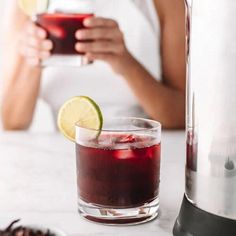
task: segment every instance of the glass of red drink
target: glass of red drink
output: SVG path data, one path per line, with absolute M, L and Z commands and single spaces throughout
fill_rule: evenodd
M 85 28 L 83 23 L 84 19 L 88 18 L 93 16 L 93 0 L 50 0 L 48 4 L 48 8 L 43 12 L 38 13 L 35 18 L 36 24 L 40 26 L 46 30 L 48 38 L 53 42 L 52 56 L 48 59 L 41 63 L 45 66 L 80 66 L 85 65 L 90 63 L 84 55 L 84 53 L 80 53 L 75 50 L 75 45 L 78 40 L 74 37 L 77 30 Z
M 136 118 L 114 118 L 105 120 L 102 131 L 82 128 L 78 124 L 76 127 L 76 151 L 77 171 L 78 201 L 79 211 L 82 216 L 88 219 L 99 223 L 110 224 L 136 224 L 154 219 L 158 215 L 159 203 L 160 162 L 161 144 L 161 127 L 160 123 L 151 120 Z

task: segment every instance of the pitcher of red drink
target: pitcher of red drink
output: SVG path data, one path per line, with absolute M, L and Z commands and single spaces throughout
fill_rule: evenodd
M 43 66 L 80 66 L 85 65 L 91 63 L 85 56 L 82 52 L 80 53 L 75 50 L 75 45 L 77 41 L 75 34 L 78 29 L 86 28 L 83 23 L 84 19 L 88 18 L 93 16 L 94 9 L 92 0 L 49 0 L 44 12 L 42 11 L 35 16 L 36 23 L 47 31 L 48 37 L 53 43 L 52 56 L 48 59 L 42 62 Z

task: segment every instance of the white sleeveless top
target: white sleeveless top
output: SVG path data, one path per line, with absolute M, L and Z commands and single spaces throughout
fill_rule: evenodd
M 59 108 L 68 98 L 75 96 L 84 95 L 93 98 L 100 106 L 104 115 L 115 116 L 133 116 L 146 117 L 139 105 L 137 98 L 133 95 L 132 91 L 123 78 L 114 73 L 108 64 L 97 60 L 94 64 L 87 66 L 76 68 L 69 67 L 59 68 L 46 68 L 43 73 L 40 96 L 51 108 L 55 118 Z M 124 34 L 127 48 L 132 54 L 157 80 L 161 78 L 160 38 L 160 29 L 159 20 L 156 13 L 153 0 L 96 0 L 96 15 L 114 19 L 119 22 L 120 27 Z

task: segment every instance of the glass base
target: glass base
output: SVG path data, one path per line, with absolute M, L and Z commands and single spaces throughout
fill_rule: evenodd
M 141 206 L 132 208 L 126 208 L 120 209 L 116 208 L 99 206 L 87 203 L 81 200 L 79 200 L 79 211 L 80 215 L 84 217 L 85 219 L 98 223 L 112 225 L 133 225 L 148 222 L 154 219 L 158 216 L 159 204 L 159 198 L 157 198 L 151 202 L 145 204 Z
M 69 66 L 70 67 L 79 67 L 91 64 L 93 63 L 93 61 L 89 61 L 86 56 L 80 55 L 52 55 L 51 57 L 43 61 L 42 64 L 43 67 L 65 67 Z

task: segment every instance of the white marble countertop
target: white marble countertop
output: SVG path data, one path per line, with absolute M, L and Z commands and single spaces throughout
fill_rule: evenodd
M 179 210 L 184 190 L 184 175 L 185 149 L 184 132 L 175 131 L 177 132 L 164 131 L 162 139 L 162 160 L 160 197 L 161 203 L 160 215 L 157 219 L 151 222 L 137 226 L 116 227 L 112 226 L 105 226 L 91 223 L 81 218 L 77 213 L 76 194 L 76 179 L 74 145 L 66 140 L 60 134 L 30 134 L 25 132 L 13 133 L 2 133 L 0 136 L 0 228 L 4 227 L 11 221 L 18 218 L 22 219 L 22 224 L 44 224 L 48 226 L 58 227 L 65 231 L 69 236 L 97 236 L 102 235 L 106 236 L 117 235 L 128 236 L 132 235 L 139 236 L 143 235 L 148 236 L 168 236 L 172 235 L 172 229 L 174 222 Z

